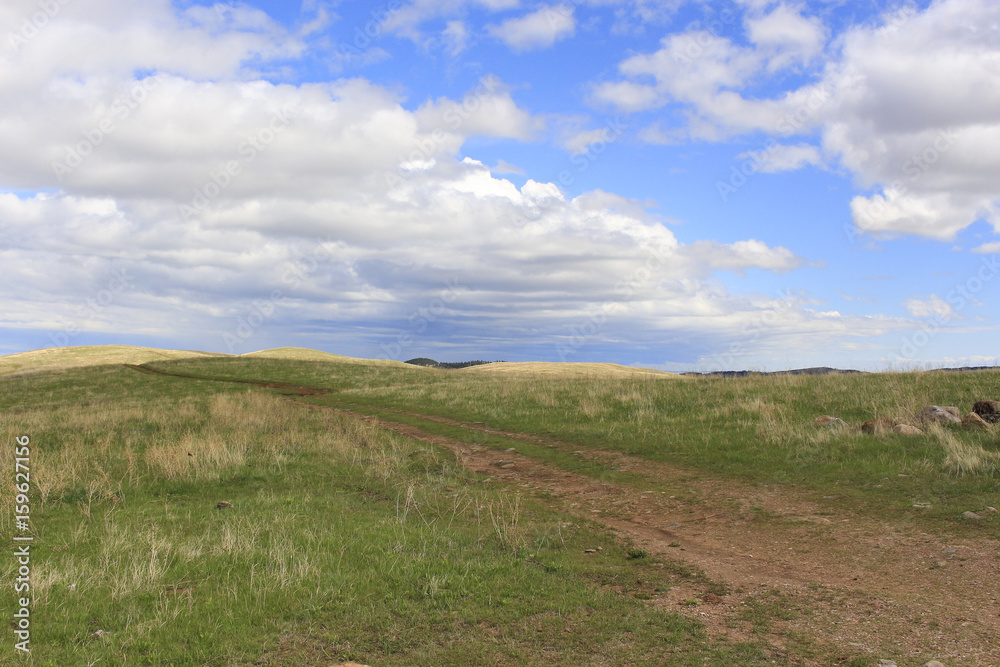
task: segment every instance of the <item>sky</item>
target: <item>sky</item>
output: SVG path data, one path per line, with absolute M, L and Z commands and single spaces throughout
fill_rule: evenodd
M 208 3 L 185 0 L 4 0 L 0 19 L 0 355 L 59 346 L 122 344 L 234 353 L 297 345 L 360 358 L 609 362 L 675 371 L 772 370 L 816 366 L 880 370 L 997 364 L 1000 293 L 1000 4 L 990 0 L 916 2 L 623 0 L 422 0 Z

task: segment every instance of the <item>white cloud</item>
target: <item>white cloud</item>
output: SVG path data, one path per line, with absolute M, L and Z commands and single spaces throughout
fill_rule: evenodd
M 771 72 L 781 70 L 793 65 L 807 65 L 822 52 L 826 41 L 826 29 L 820 20 L 815 17 L 806 18 L 797 10 L 785 4 L 780 4 L 768 13 L 760 16 L 750 17 L 746 20 L 747 37 L 768 57 L 767 69 Z
M 449 54 L 453 56 L 457 56 L 466 49 L 469 37 L 469 34 L 464 22 L 460 20 L 447 21 L 446 27 L 442 32 L 442 36 Z
M 980 254 L 995 254 L 1000 253 L 1000 241 L 996 242 L 992 242 L 984 244 L 973 249 L 973 252 Z
M 814 63 L 823 55 L 828 32 L 816 18 L 806 17 L 790 5 L 770 2 L 749 3 L 746 31 L 752 47 L 739 46 L 727 38 L 705 31 L 689 31 L 664 38 L 658 51 L 630 57 L 619 64 L 621 79 L 597 83 L 591 99 L 629 113 L 675 106 L 686 120 L 681 126 L 668 128 L 661 123 L 650 124 L 639 137 L 652 143 L 674 143 L 690 139 L 715 141 L 759 131 L 784 138 L 819 133 L 824 154 L 854 174 L 859 185 L 872 191 L 853 200 L 851 207 L 858 230 L 875 234 L 914 234 L 946 241 L 981 218 L 1000 230 L 1000 120 L 993 110 L 1000 107 L 1000 78 L 991 64 L 1000 60 L 1000 44 L 992 27 L 1000 23 L 1000 4 L 987 0 L 938 0 L 921 12 L 908 8 L 884 15 L 877 24 L 851 27 L 835 40 L 838 50 L 827 52 L 822 70 Z M 817 78 L 800 88 L 753 97 L 761 74 L 813 63 Z M 819 149 L 802 143 L 786 149 L 772 162 L 774 172 L 821 162 Z
M 824 166 L 824 160 L 819 150 L 814 146 L 807 144 L 787 145 L 775 144 L 760 151 L 737 154 L 737 159 L 752 159 L 761 173 L 776 173 L 797 170 L 805 166 Z
M 912 298 L 907 300 L 904 305 L 911 316 L 925 318 L 934 318 L 943 321 L 953 321 L 962 319 L 960 315 L 954 310 L 950 304 L 933 293 L 930 297 L 924 299 L 916 298 Z
M 425 103 L 416 113 L 421 129 L 427 132 L 442 130 L 462 137 L 475 136 L 501 137 L 530 140 L 544 127 L 544 122 L 518 107 L 510 95 L 509 89 L 495 77 L 488 75 L 480 79 L 480 84 L 459 101 L 443 98 Z
M 143 333 L 170 338 L 183 331 L 209 332 L 218 345 L 258 303 L 282 291 L 280 313 L 260 327 L 279 329 L 285 340 L 304 331 L 349 332 L 357 349 L 409 331 L 410 314 L 432 302 L 450 280 L 462 286 L 438 321 L 471 340 L 498 335 L 522 344 L 551 342 L 597 310 L 610 316 L 600 336 L 627 344 L 668 335 L 703 342 L 737 340 L 742 329 L 773 307 L 780 317 L 758 344 L 810 333 L 827 344 L 845 335 L 877 335 L 895 324 L 816 312 L 806 303 L 732 294 L 714 277 L 721 272 L 788 272 L 804 264 L 790 249 L 755 240 L 681 243 L 643 204 L 600 190 L 569 196 L 553 183 L 529 179 L 521 188 L 461 153 L 467 139 L 479 136 L 531 140 L 543 129 L 539 119 L 517 105 L 506 86 L 486 82 L 463 99 L 436 98 L 411 111 L 397 91 L 360 78 L 291 85 L 260 80 L 253 72 L 296 52 L 298 42 L 255 13 L 214 19 L 203 10 L 176 15 L 168 2 L 146 1 L 133 22 L 121 20 L 135 6 L 96 1 L 66 6 L 78 12 L 54 29 L 64 43 L 84 48 L 93 35 L 122 34 L 124 47 L 113 64 L 101 50 L 80 54 L 40 33 L 16 55 L 0 55 L 0 123 L 11 131 L 0 133 L 0 184 L 9 189 L 50 191 L 39 195 L 0 194 L 0 258 L 6 273 L 0 288 L 0 327 L 59 330 L 70 323 L 88 331 Z M 693 79 L 657 81 L 652 94 L 713 101 L 721 86 L 741 84 L 746 53 L 720 42 L 717 67 L 706 61 L 707 86 Z M 129 278 L 129 287 L 98 313 L 83 308 L 117 270 Z M 591 132 L 573 136 L 568 144 L 583 149 L 599 137 Z M 75 152 L 82 159 L 65 173 L 52 170 Z M 139 83 L 135 70 L 159 72 Z M 654 64 L 639 60 L 632 65 L 637 73 Z
M 575 26 L 574 7 L 567 5 L 549 5 L 541 8 L 536 11 L 518 18 L 512 18 L 489 28 L 490 34 L 504 42 L 511 49 L 518 52 L 551 47 L 556 41 L 575 34 Z
M 501 174 L 524 175 L 525 171 L 519 167 L 508 162 L 502 159 L 499 159 L 494 167 L 491 168 L 491 172 L 495 174 Z

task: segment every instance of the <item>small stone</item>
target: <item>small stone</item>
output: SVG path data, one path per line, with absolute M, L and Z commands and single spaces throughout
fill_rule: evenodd
M 878 667 L 897 667 L 897 663 L 891 660 L 881 659 L 878 663 Z
M 91 632 L 91 636 L 97 638 L 101 638 L 107 636 L 111 634 L 110 632 L 102 629 L 98 629 L 98 630 L 92 633 Z
M 217 503 L 216 507 L 217 509 L 221 509 L 232 508 L 233 504 L 229 502 L 225 501 L 221 501 Z
M 970 511 L 965 511 L 962 515 L 965 519 L 970 520 L 979 520 L 983 518 L 977 513 Z
M 923 433 L 919 428 L 906 424 L 898 424 L 892 428 L 892 431 L 897 434 L 907 436 L 916 436 L 923 435 Z
M 824 426 L 832 428 L 847 428 L 848 424 L 839 418 L 826 415 L 818 417 L 814 420 L 814 424 L 820 426 Z
M 962 418 L 962 427 L 967 429 L 978 430 L 989 430 L 991 425 L 979 415 L 974 412 L 970 412 Z
M 932 660 L 925 663 L 924 667 L 944 667 L 946 666 L 942 663 L 936 660 Z
M 992 513 L 996 513 L 999 511 L 994 507 L 987 507 L 987 511 Z

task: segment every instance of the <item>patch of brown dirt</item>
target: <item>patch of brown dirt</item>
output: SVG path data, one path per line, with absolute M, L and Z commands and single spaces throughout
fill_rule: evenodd
M 615 452 L 591 451 L 578 453 L 619 470 L 637 472 L 650 480 L 649 491 L 639 491 L 569 472 L 513 451 L 499 451 L 422 431 L 419 427 L 364 417 L 405 436 L 449 448 L 464 466 L 500 483 L 538 494 L 568 514 L 602 523 L 648 552 L 693 566 L 733 592 L 709 604 L 700 599 L 705 587 L 683 586 L 653 602 L 700 619 L 709 632 L 739 641 L 750 638 L 750 623 L 739 620 L 749 601 L 778 592 L 793 614 L 779 635 L 767 635 L 773 645 L 786 634 L 803 633 L 817 642 L 897 660 L 942 660 L 948 665 L 1000 665 L 1000 561 L 997 541 L 989 538 L 959 538 L 930 534 L 911 526 L 895 525 L 845 510 L 820 516 L 817 504 L 796 497 L 787 489 L 753 487 L 716 479 Z M 541 437 L 495 430 L 442 417 L 414 416 L 535 443 L 555 441 Z M 683 489 L 675 494 L 660 489 Z

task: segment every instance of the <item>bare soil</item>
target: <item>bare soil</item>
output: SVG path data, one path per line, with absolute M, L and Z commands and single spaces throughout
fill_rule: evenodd
M 881 658 L 897 660 L 901 666 L 936 659 L 950 665 L 1000 665 L 1000 544 L 992 538 L 959 538 L 928 533 L 914 526 L 895 524 L 845 509 L 830 514 L 786 487 L 748 486 L 610 451 L 575 452 L 610 468 L 637 473 L 651 481 L 648 492 L 604 482 L 560 469 L 515 451 L 500 451 L 425 432 L 414 426 L 364 417 L 400 434 L 450 449 L 464 466 L 502 484 L 518 488 L 571 515 L 603 524 L 628 541 L 652 554 L 702 570 L 712 582 L 682 581 L 665 595 L 653 596 L 650 602 L 700 619 L 709 633 L 738 641 L 762 637 L 746 615 L 755 603 L 776 600 L 789 611 L 787 618 L 766 629 L 766 640 L 779 649 L 801 637 L 827 651 L 869 654 L 874 662 Z M 500 431 L 440 417 L 412 415 L 522 441 L 557 446 L 550 438 Z M 801 664 L 830 664 L 806 658 L 791 659 Z M 725 595 L 708 592 L 722 589 Z

